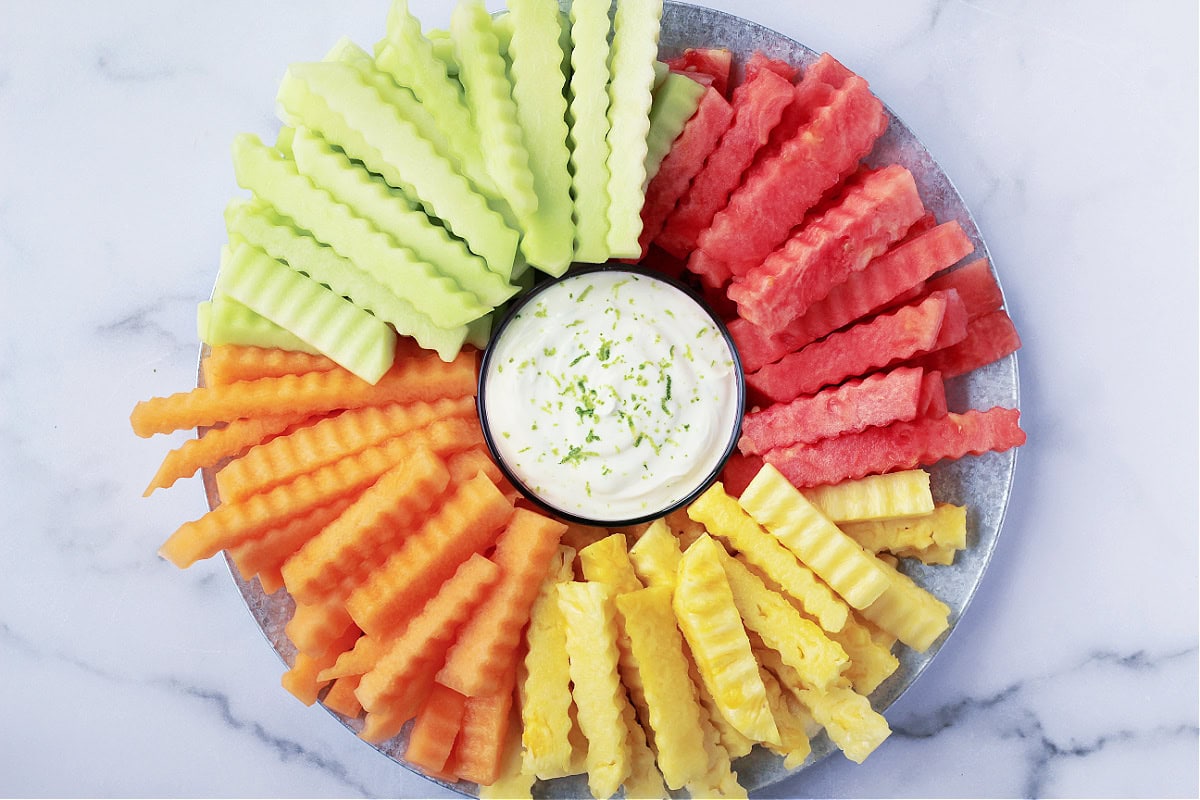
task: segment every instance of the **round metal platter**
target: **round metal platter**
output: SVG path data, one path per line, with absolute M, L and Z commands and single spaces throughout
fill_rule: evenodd
M 1016 450 L 939 463 L 931 469 L 933 496 L 939 501 L 968 506 L 968 545 L 951 566 L 926 566 L 908 561 L 901 566 L 906 573 L 950 607 L 950 629 L 923 654 L 898 644 L 899 669 L 870 696 L 873 707 L 883 714 L 918 677 L 956 627 L 982 579 L 1001 530 L 1015 470 Z M 666 0 L 662 22 L 660 58 L 672 57 L 688 47 L 715 47 L 731 49 L 738 65 L 755 51 L 807 67 L 820 54 L 768 28 L 723 12 Z M 985 242 L 957 190 L 910 129 L 891 112 L 882 99 L 891 124 L 867 160 L 870 165 L 902 164 L 913 173 L 927 209 L 941 222 L 957 219 L 976 247 L 970 259 L 989 256 Z M 951 411 L 999 406 L 1019 408 L 1019 392 L 1016 356 L 1012 355 L 945 384 Z M 230 572 L 250 612 L 284 663 L 291 664 L 296 651 L 283 632 L 294 606 L 285 591 L 265 595 L 257 580 L 244 581 L 230 561 Z M 762 789 L 798 773 L 837 749 L 823 734 L 814 739 L 812 756 L 796 770 L 785 770 L 781 758 L 759 747 L 734 763 L 740 782 L 749 790 Z M 533 796 L 552 798 L 590 797 L 585 775 L 536 783 Z M 401 757 L 407 740 L 407 726 L 400 736 L 379 745 L 370 745 L 408 769 Z M 219 503 L 213 470 L 204 470 L 203 478 L 210 509 Z M 468 796 L 478 796 L 475 784 L 434 782 Z M 331 711 L 355 735 L 361 728 L 361 720 L 347 719 Z

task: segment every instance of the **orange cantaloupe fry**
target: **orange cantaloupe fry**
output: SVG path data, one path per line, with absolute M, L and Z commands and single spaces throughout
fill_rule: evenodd
M 136 435 L 144 437 L 195 427 L 207 427 L 241 418 L 267 415 L 282 407 L 297 413 L 311 414 L 397 402 L 431 401 L 443 398 L 473 396 L 476 390 L 476 351 L 467 348 L 453 362 L 443 362 L 435 353 L 405 355 L 374 385 L 343 369 L 264 378 L 221 386 L 203 387 L 137 403 L 130 416 L 131 425 Z
M 480 445 L 481 434 L 478 425 L 456 418 L 435 422 L 428 427 L 388 441 L 300 476 L 267 492 L 253 495 L 238 503 L 223 503 L 197 520 L 187 522 L 168 538 L 160 550 L 161 555 L 181 567 L 189 566 L 197 560 L 210 557 L 223 549 L 234 547 L 315 508 L 361 491 L 372 484 L 387 470 L 412 457 L 416 451 L 427 448 L 440 455 L 447 455 Z
M 341 604 L 333 603 L 325 603 L 311 604 L 297 603 L 291 618 L 285 626 L 285 634 L 299 651 L 313 655 L 324 653 L 333 642 L 340 637 L 351 627 L 357 628 Z
M 511 719 L 510 713 L 514 700 L 515 672 L 510 671 L 497 686 L 493 693 L 468 698 L 460 731 L 445 769 L 459 779 L 472 781 L 480 785 L 489 785 L 495 782 L 499 777 L 505 743 Z
M 500 580 L 463 628 L 447 655 L 445 664 L 437 676 L 437 681 L 467 696 L 491 693 L 503 675 L 515 667 L 522 632 L 529 619 L 532 605 L 567 525 L 536 512 L 517 507 L 504 530 L 498 538 L 492 560 L 502 569 Z
M 362 713 L 362 708 L 354 693 L 360 680 L 358 675 L 350 675 L 334 679 L 330 684 L 329 689 L 322 700 L 322 704 L 328 709 L 349 718 L 355 718 Z
M 401 692 L 420 665 L 433 663 L 440 666 L 448 649 L 466 619 L 474 613 L 485 596 L 501 575 L 500 567 L 477 552 L 461 563 L 455 572 L 408 623 L 403 632 L 391 642 L 387 650 L 361 679 L 356 694 L 366 711 L 374 711 L 388 705 L 391 697 Z
M 452 750 L 463 720 L 467 700 L 465 696 L 435 681 L 417 713 L 403 757 L 410 764 L 426 772 L 441 773 Z
M 414 527 L 422 514 L 428 510 L 449 484 L 450 476 L 445 463 L 430 451 L 423 451 L 384 473 L 373 485 L 369 487 L 340 515 L 290 556 L 283 565 L 282 574 L 289 593 L 300 603 L 314 603 L 339 593 L 335 591 L 347 577 L 355 574 L 359 564 L 372 557 L 375 551 L 387 548 L 401 535 Z
M 424 662 L 417 665 L 414 674 L 398 695 L 392 696 L 386 705 L 376 709 L 367 711 L 362 729 L 359 734 L 360 738 L 371 743 L 379 743 L 395 737 L 404 725 L 415 716 L 422 702 L 432 687 L 439 664 L 435 662 Z
M 363 635 L 355 642 L 354 646 L 340 655 L 333 665 L 327 668 L 321 673 L 320 677 L 325 680 L 356 676 L 360 677 L 372 669 L 379 659 L 388 649 L 390 642 L 374 637 Z
M 463 561 L 491 545 L 513 511 L 513 506 L 485 474 L 481 473 L 459 486 L 453 495 L 429 517 L 418 531 L 407 537 L 398 550 L 346 599 L 346 605 L 352 617 L 365 632 L 374 636 L 387 637 L 416 613 Z
M 243 457 L 231 462 L 217 473 L 216 482 L 220 497 L 227 502 L 236 501 L 289 481 L 300 475 L 393 438 L 427 426 L 438 420 L 453 418 L 473 418 L 475 407 L 471 397 L 432 402 L 396 403 L 381 407 L 371 406 L 346 411 L 252 449 Z
M 271 595 L 283 588 L 283 581 L 282 576 L 278 569 L 263 569 L 256 573 L 261 588 L 264 594 Z
M 347 509 L 356 497 L 351 495 L 340 498 L 293 519 L 280 527 L 269 530 L 260 536 L 233 547 L 229 551 L 243 579 L 248 580 L 257 575 L 261 578 L 264 573 L 277 575 L 282 583 L 281 569 L 287 558 L 320 532 Z
M 321 691 L 328 682 L 318 678 L 321 671 L 334 661 L 341 652 L 350 647 L 360 633 L 356 628 L 352 627 L 330 642 L 326 651 L 318 654 L 298 652 L 291 668 L 283 673 L 280 684 L 308 707 L 316 702 Z
M 339 368 L 338 364 L 328 357 L 303 352 L 253 346 L 228 344 L 212 346 L 202 362 L 201 367 L 205 385 L 212 386 L 226 385 L 240 381 L 310 372 L 330 371 Z
M 210 428 L 200 437 L 188 440 L 178 448 L 172 450 L 166 455 L 142 496 L 148 497 L 157 489 L 168 489 L 178 480 L 192 476 L 201 469 L 215 467 L 226 458 L 236 458 L 274 434 L 282 432 L 298 420 L 294 415 L 278 414 L 256 418 L 236 420 L 221 428 Z

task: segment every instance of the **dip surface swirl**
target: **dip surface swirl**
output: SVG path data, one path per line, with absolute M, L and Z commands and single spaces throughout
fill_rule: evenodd
M 736 435 L 740 418 L 739 371 L 731 346 L 714 320 L 693 298 L 673 284 L 645 274 L 621 270 L 597 270 L 571 275 L 536 292 L 506 323 L 491 346 L 485 369 L 481 406 L 497 456 L 530 494 L 569 516 L 603 522 L 625 522 L 657 515 L 691 496 L 716 472 Z

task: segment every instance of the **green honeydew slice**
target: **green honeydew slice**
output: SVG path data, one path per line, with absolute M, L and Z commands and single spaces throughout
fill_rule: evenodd
M 576 233 L 575 260 L 588 263 L 602 263 L 609 259 L 608 233 L 609 181 L 608 105 L 609 59 L 609 0 L 574 0 L 570 7 L 571 38 L 569 122 L 570 159 Z
M 211 300 L 202 302 L 197 306 L 197 327 L 200 341 L 213 347 L 223 345 L 244 345 L 320 354 L 316 348 L 242 304 L 223 294 L 215 293 Z
M 678 73 L 669 73 L 655 91 L 649 117 L 650 125 L 647 137 L 647 152 L 645 166 L 646 175 L 643 184 L 643 191 L 656 174 L 675 140 L 679 136 L 689 119 L 693 116 L 706 89 L 702 84 Z

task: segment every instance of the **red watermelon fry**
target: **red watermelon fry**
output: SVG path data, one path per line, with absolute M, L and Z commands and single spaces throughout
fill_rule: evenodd
M 841 87 L 853 74 L 828 54 L 824 52 L 814 64 L 805 69 L 802 78 L 795 86 L 795 98 L 785 111 L 779 123 L 773 131 L 769 142 L 756 156 L 756 164 L 774 157 L 787 141 L 795 137 L 804 125 L 808 124 L 819 109 L 829 104 L 836 89 Z
M 831 335 L 746 376 L 747 387 L 756 395 L 777 402 L 787 402 L 803 395 L 813 394 L 823 388 L 923 354 L 934 348 L 949 306 L 960 302 L 952 291 L 933 294 L 918 302 Z
M 771 58 L 760 52 L 755 51 L 745 65 L 743 82 L 752 81 L 762 70 L 769 70 L 790 82 L 794 81 L 799 72 L 799 68 L 784 60 Z
M 929 281 L 927 287 L 930 291 L 955 289 L 966 306 L 969 318 L 973 320 L 998 309 L 1003 305 L 1003 297 L 999 286 L 990 268 L 989 260 L 981 258 Z
M 860 432 L 769 451 L 763 459 L 772 464 L 794 485 L 801 488 L 830 484 L 871 475 L 932 465 L 943 459 L 957 459 L 969 454 L 979 455 L 991 451 L 1004 451 L 1026 443 L 1026 434 L 1019 426 L 1019 410 L 996 407 L 987 411 L 969 410 L 962 414 L 949 413 L 939 418 L 921 417 L 909 422 L 897 422 L 885 428 L 869 428 Z
M 705 287 L 711 288 L 719 291 L 724 295 L 723 289 L 725 285 L 732 277 L 729 265 L 710 256 L 705 251 L 697 249 L 692 252 L 686 263 L 686 269 L 700 278 Z
M 734 111 L 733 121 L 654 241 L 669 252 L 682 258 L 696 248 L 697 239 L 718 211 L 724 207 L 732 191 L 737 187 L 759 148 L 765 144 L 787 105 L 793 101 L 793 90 L 790 82 L 769 70 L 761 70 L 753 80 L 742 84 L 734 91 L 732 104 Z
M 639 241 L 642 247 L 643 257 L 649 250 L 650 242 L 658 235 L 667 219 L 733 120 L 733 108 L 713 86 L 703 95 L 696 111 L 672 146 L 655 176 L 648 185 L 642 212 L 643 228 Z
M 920 362 L 941 371 L 945 377 L 955 377 L 991 363 L 1016 351 L 1022 344 L 1011 319 L 1004 310 L 997 310 L 979 317 L 969 322 L 965 338 L 958 343 L 929 354 Z
M 739 452 L 734 452 L 727 461 L 721 475 L 722 486 L 728 494 L 738 498 L 760 470 L 764 463 L 762 457 L 755 455 L 746 455 Z
M 730 287 L 728 294 L 738 305 L 740 316 L 772 332 L 779 332 L 805 313 L 811 305 L 827 296 L 833 288 L 864 268 L 904 235 L 912 224 L 922 217 L 925 211 L 912 174 L 903 166 L 893 165 L 867 175 L 834 207 L 818 218 L 807 223 L 782 247 Z
M 699 239 L 699 246 L 716 259 L 732 264 L 742 262 L 759 263 L 787 239 L 793 227 L 802 221 L 806 212 L 815 204 L 868 154 L 887 126 L 887 119 L 880 101 L 871 93 L 866 81 L 855 75 L 835 91 L 829 104 L 821 107 L 796 136 L 786 142 L 776 155 L 753 168 Z
M 693 77 L 703 76 L 711 79 L 711 86 L 722 96 L 726 96 L 732 63 L 732 53 L 728 49 L 706 48 L 688 48 L 681 55 L 666 61 L 669 68 L 674 71 L 683 73 Z
M 924 371 L 922 379 L 918 404 L 917 416 L 937 418 L 944 416 L 948 413 L 948 408 L 943 376 L 941 372 L 934 370 Z
M 950 298 L 938 333 L 937 342 L 930 348 L 929 353 L 943 350 L 961 342 L 967 337 L 968 327 L 968 314 L 965 304 L 954 289 L 948 289 L 926 295 L 944 295 Z
M 804 443 L 916 418 L 919 413 L 923 382 L 923 370 L 900 366 L 890 372 L 876 373 L 861 380 L 848 381 L 838 386 L 747 414 L 744 419 L 739 448 L 743 454 L 754 455 L 798 443 Z

